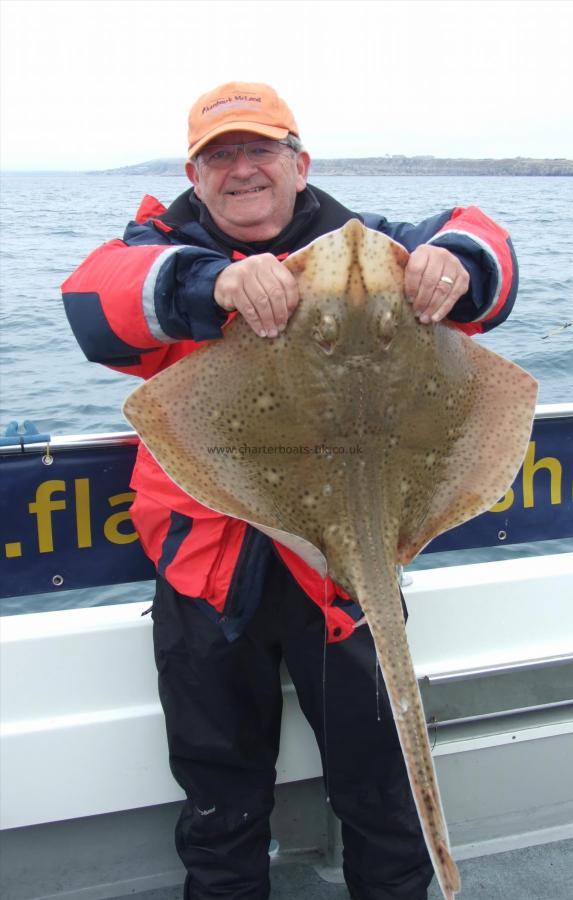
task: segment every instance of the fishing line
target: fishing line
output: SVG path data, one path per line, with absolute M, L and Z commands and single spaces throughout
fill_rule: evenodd
M 437 741 L 438 731 L 437 724 L 435 718 L 431 718 L 433 719 L 430 722 L 430 728 L 433 724 L 434 728 L 434 740 L 431 748 L 431 752 L 433 753 L 435 749 Z
M 568 328 L 573 326 L 573 321 L 567 322 L 558 327 L 547 334 L 541 337 L 541 340 L 546 340 Z
M 328 763 L 327 736 L 327 713 L 326 690 L 326 663 L 328 636 L 328 611 L 327 588 L 327 580 L 325 576 L 324 581 L 324 596 L 323 600 L 324 606 L 323 610 L 324 618 L 324 630 L 323 653 L 322 667 L 323 717 L 323 730 L 324 762 L 323 762 L 325 786 L 326 788 L 327 802 L 329 802 L 329 786 Z
M 380 704 L 380 676 L 381 672 L 377 652 L 374 646 L 375 666 L 375 672 L 376 694 L 376 703 L 377 721 L 381 723 Z

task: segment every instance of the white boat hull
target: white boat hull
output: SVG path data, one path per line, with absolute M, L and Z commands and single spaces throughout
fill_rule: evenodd
M 141 615 L 148 603 L 132 603 L 3 618 L 0 683 L 2 714 L 0 786 L 1 818 L 6 852 L 2 873 L 4 896 L 19 900 L 51 896 L 51 884 L 72 892 L 54 895 L 80 898 L 117 896 L 119 884 L 154 887 L 183 876 L 171 843 L 171 831 L 181 793 L 169 772 L 163 719 L 157 695 L 150 617 Z M 573 836 L 573 702 L 563 686 L 573 669 L 573 553 L 415 572 L 405 592 L 410 613 L 408 633 L 429 719 L 433 718 L 434 755 L 452 840 L 459 858 Z M 337 842 L 331 827 L 329 844 L 318 751 L 287 676 L 274 829 L 283 849 L 332 854 Z M 94 845 L 98 861 L 105 852 L 108 889 L 94 872 Z M 514 700 L 516 678 L 523 687 L 521 705 Z M 51 852 L 30 851 L 38 843 Z M 143 863 L 137 853 L 151 843 L 145 853 Z

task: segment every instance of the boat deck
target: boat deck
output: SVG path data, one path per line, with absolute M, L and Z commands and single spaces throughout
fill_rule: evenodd
M 458 900 L 570 900 L 573 896 L 573 839 L 469 859 L 458 862 L 463 886 Z M 338 900 L 348 900 L 349 895 L 342 879 L 341 869 L 330 869 L 327 874 L 328 880 L 321 876 L 314 865 L 293 862 L 285 863 L 278 859 L 271 865 L 272 900 Z M 178 887 L 146 891 L 129 895 L 136 900 L 181 900 L 182 890 Z M 434 878 L 428 893 L 428 900 L 441 900 L 442 895 Z

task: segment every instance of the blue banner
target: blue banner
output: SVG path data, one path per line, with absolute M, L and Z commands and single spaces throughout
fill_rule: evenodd
M 488 547 L 573 537 L 573 416 L 536 419 L 524 461 L 516 479 L 507 494 L 489 511 L 435 539 L 423 552 L 431 552 Z
M 52 449 L 49 466 L 43 462 L 44 454 L 30 449 L 15 455 L 0 455 L 0 547 L 2 551 L 0 597 L 17 596 L 143 580 L 154 577 L 154 568 L 144 554 L 129 514 L 134 495 L 128 485 L 135 460 L 136 445 L 94 447 L 85 449 Z
M 134 495 L 128 486 L 137 448 L 131 444 L 112 446 L 103 444 L 98 447 L 51 450 L 52 463 L 46 466 L 44 454 L 29 448 L 20 453 L 0 454 L 0 530 L 1 574 L 0 597 L 18 596 L 144 580 L 154 577 L 153 567 L 144 555 L 128 512 Z M 566 417 L 537 419 L 522 468 L 510 490 L 490 511 L 434 540 L 423 552 L 455 550 L 573 537 L 573 415 Z

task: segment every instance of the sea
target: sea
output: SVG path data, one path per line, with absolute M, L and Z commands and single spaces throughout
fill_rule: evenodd
M 121 236 L 145 194 L 151 194 L 167 205 L 189 186 L 185 177 L 65 173 L 4 173 L 0 180 L 1 239 L 0 244 L 0 435 L 11 421 L 31 420 L 40 431 L 55 435 L 128 430 L 120 406 L 138 381 L 86 361 L 70 331 L 61 302 L 60 284 L 88 253 L 107 240 Z M 573 403 L 573 177 L 541 177 L 317 176 L 310 181 L 354 210 L 382 213 L 391 221 L 418 222 L 447 208 L 476 205 L 506 228 L 512 238 L 520 265 L 520 287 L 515 309 L 505 325 L 475 340 L 518 363 L 537 378 L 540 385 L 539 404 Z M 13 599 L 1 611 L 9 613 L 123 601 L 126 590 L 70 591 L 65 594 Z M 422 555 L 413 565 L 418 568 L 510 556 L 573 550 L 572 541 L 552 541 L 537 545 L 523 545 L 488 551 Z

